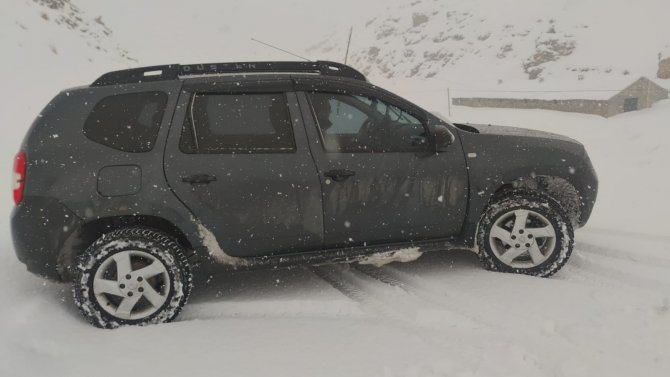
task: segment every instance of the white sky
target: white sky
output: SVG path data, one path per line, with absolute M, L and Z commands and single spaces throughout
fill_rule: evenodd
M 114 30 L 124 29 L 123 33 L 116 33 L 120 44 L 135 54 L 143 64 L 187 63 L 276 59 L 291 60 L 295 58 L 252 41 L 252 37 L 303 55 L 306 48 L 334 32 L 339 32 L 374 16 L 380 7 L 384 8 L 388 2 L 380 0 L 362 1 L 358 0 L 314 1 L 307 2 L 296 0 L 283 1 L 251 0 L 241 2 L 229 1 L 200 1 L 146 0 L 139 6 L 136 0 L 122 0 L 102 3 L 95 0 L 78 0 L 83 9 L 94 9 L 103 14 L 103 21 Z M 147 23 L 154 25 L 147 28 Z

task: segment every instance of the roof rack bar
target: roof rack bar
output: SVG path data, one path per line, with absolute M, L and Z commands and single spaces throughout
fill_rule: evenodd
M 316 73 L 327 76 L 345 77 L 365 81 L 365 77 L 362 73 L 351 67 L 340 63 L 325 61 L 308 62 L 296 61 L 280 61 L 276 62 L 251 62 L 198 64 L 184 65 L 175 64 L 137 68 L 111 72 L 105 74 L 98 78 L 91 86 L 101 86 L 155 81 L 174 80 L 182 76 L 197 75 L 210 75 L 234 73 L 281 72 L 305 72 Z
M 110 72 L 101 76 L 92 83 L 91 86 L 102 86 L 145 82 L 177 79 L 179 74 L 180 66 L 179 64 L 169 64 L 171 65 L 151 66 Z

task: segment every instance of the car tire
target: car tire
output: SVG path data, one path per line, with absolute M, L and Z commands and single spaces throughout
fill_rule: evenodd
M 192 275 L 182 247 L 174 239 L 156 230 L 139 227 L 133 227 L 113 231 L 102 236 L 82 253 L 78 258 L 73 281 L 74 300 L 84 317 L 92 324 L 101 328 L 114 328 L 127 325 L 143 325 L 169 322 L 176 318 L 182 308 L 186 303 L 192 287 Z
M 545 193 L 521 190 L 514 190 L 492 201 L 482 216 L 479 224 L 477 240 L 480 258 L 487 269 L 494 271 L 524 274 L 543 277 L 548 277 L 559 271 L 568 260 L 573 250 L 574 235 L 572 225 L 559 203 Z

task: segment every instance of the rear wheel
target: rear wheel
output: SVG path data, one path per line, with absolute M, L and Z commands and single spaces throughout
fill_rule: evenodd
M 173 239 L 159 232 L 144 228 L 126 228 L 103 235 L 79 257 L 74 279 L 74 299 L 80 310 L 90 323 L 103 328 L 113 328 L 124 325 L 141 325 L 168 322 L 174 319 L 186 302 L 191 288 L 191 273 L 182 249 Z
M 567 261 L 572 251 L 574 234 L 571 224 L 558 202 L 543 193 L 523 191 L 513 191 L 505 196 L 489 205 L 480 222 L 478 240 L 480 258 L 487 268 L 495 271 L 519 273 L 545 277 L 556 273 Z

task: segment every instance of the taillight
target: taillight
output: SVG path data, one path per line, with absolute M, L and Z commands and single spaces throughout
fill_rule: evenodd
M 23 197 L 25 183 L 26 173 L 26 156 L 25 152 L 21 151 L 16 155 L 14 162 L 13 181 L 13 196 L 15 204 L 18 205 L 22 201 Z

